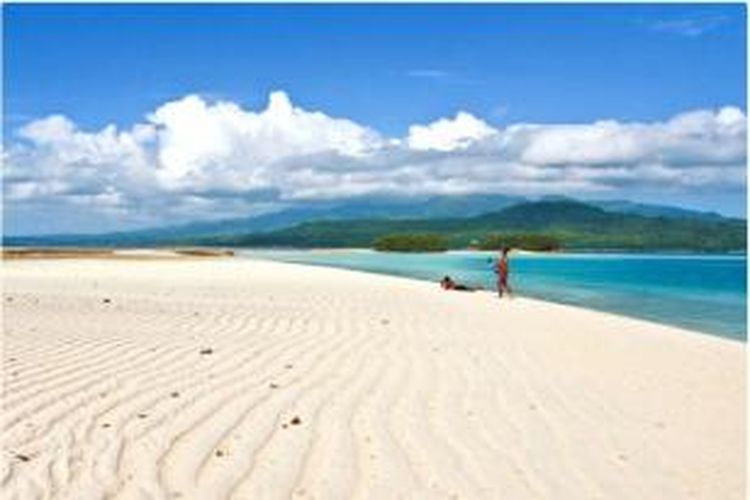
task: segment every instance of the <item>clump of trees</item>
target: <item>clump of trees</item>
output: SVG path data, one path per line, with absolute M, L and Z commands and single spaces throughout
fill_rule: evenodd
M 498 250 L 505 247 L 534 251 L 555 251 L 561 248 L 561 242 L 553 236 L 536 233 L 512 233 L 508 234 L 495 233 L 487 235 L 480 239 L 477 246 L 482 250 Z
M 448 240 L 443 236 L 438 234 L 428 233 L 397 233 L 395 234 L 387 234 L 375 240 L 374 244 L 374 248 L 379 251 L 412 252 L 442 252 L 448 250 Z

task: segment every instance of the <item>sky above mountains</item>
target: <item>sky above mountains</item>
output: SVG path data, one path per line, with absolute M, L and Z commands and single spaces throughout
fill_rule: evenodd
M 292 204 L 362 196 L 376 197 L 479 193 L 623 198 L 704 208 L 744 216 L 746 189 L 745 5 L 648 5 L 354 6 L 57 6 L 13 5 L 4 7 L 5 86 L 3 186 L 5 234 L 116 230 L 194 220 L 250 215 Z

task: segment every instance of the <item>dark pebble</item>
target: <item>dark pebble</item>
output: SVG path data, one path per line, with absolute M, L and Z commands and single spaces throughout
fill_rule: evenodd
M 211 348 L 204 348 L 206 349 L 202 349 L 200 352 L 201 355 L 209 355 L 213 353 L 213 349 Z
M 296 416 L 290 421 L 291 426 L 292 425 L 299 425 L 301 424 L 301 420 L 300 417 Z
M 16 454 L 15 457 L 19 460 L 25 462 L 26 462 L 30 461 L 30 457 L 26 455 L 20 454 Z

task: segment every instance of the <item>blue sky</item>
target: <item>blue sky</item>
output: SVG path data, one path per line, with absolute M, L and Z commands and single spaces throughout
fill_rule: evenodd
M 86 127 L 132 123 L 163 100 L 197 92 L 257 107 L 271 90 L 284 89 L 303 107 L 314 107 L 373 126 L 384 133 L 402 134 L 409 124 L 438 118 L 462 108 L 477 112 L 494 121 L 577 122 L 608 118 L 623 120 L 661 120 L 683 110 L 732 104 L 746 108 L 744 5 L 592 6 L 521 5 L 435 6 L 194 6 L 6 6 L 6 104 L 10 119 L 64 112 Z M 707 31 L 694 35 L 679 26 L 688 19 Z
M 746 112 L 745 5 L 507 5 L 271 6 L 249 5 L 170 5 L 80 6 L 4 5 L 4 142 L 7 147 L 29 140 L 39 147 L 38 138 L 19 139 L 18 129 L 53 115 L 63 115 L 81 132 L 95 134 L 111 123 L 120 131 L 129 129 L 165 104 L 195 93 L 208 103 L 232 102 L 244 110 L 263 111 L 272 91 L 280 90 L 290 97 L 294 107 L 348 120 L 390 138 L 404 138 L 415 124 L 430 124 L 465 111 L 497 130 L 516 124 L 591 124 L 601 121 L 663 123 L 684 112 L 735 107 Z M 742 185 L 675 191 L 667 201 L 744 214 L 744 179 Z M 37 199 L 34 211 L 21 209 L 30 197 L 18 199 L 8 226 L 32 230 L 41 207 L 62 203 L 66 192 L 49 188 L 46 206 Z M 662 189 L 656 184 L 611 193 L 649 200 Z M 111 220 L 122 228 L 160 221 L 143 214 L 132 219 L 122 215 Z M 296 197 L 278 186 L 269 185 L 282 202 Z M 110 179 L 99 186 L 110 193 L 124 191 Z M 247 202 L 250 188 L 240 195 Z

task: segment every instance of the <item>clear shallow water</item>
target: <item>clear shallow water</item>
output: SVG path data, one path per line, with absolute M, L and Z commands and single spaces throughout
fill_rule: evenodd
M 532 255 L 513 255 L 511 259 L 511 285 L 517 294 L 641 318 L 735 339 L 746 339 L 746 256 L 619 254 L 536 254 Z M 422 279 L 437 282 L 445 275 L 450 275 L 456 281 L 490 289 L 494 288 L 495 276 L 492 270 L 492 254 L 483 252 L 454 252 L 435 254 L 382 253 L 364 250 L 334 251 L 281 250 L 242 251 L 237 254 L 275 260 L 346 268 Z

